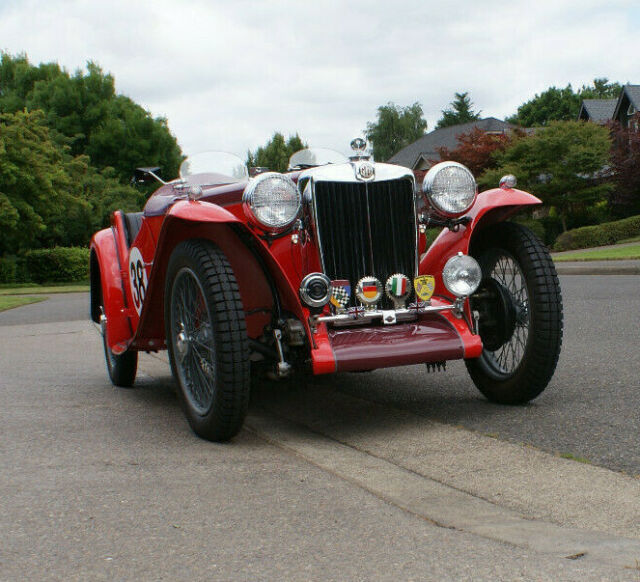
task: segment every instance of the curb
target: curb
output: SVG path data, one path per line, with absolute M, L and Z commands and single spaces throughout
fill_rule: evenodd
M 589 261 L 579 262 L 566 262 L 554 262 L 558 275 L 640 275 L 640 261 L 609 261 L 593 262 Z

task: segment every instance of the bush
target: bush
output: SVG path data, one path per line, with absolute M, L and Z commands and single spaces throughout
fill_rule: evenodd
M 640 215 L 613 222 L 609 222 L 594 226 L 584 227 L 567 231 L 559 236 L 554 246 L 554 251 L 561 251 L 579 249 L 614 244 L 621 240 L 634 237 L 640 235 Z
M 32 281 L 39 283 L 70 282 L 81 282 L 89 279 L 89 256 L 90 252 L 88 248 L 70 247 L 57 247 L 52 249 L 41 249 L 28 251 L 25 255 L 26 268 Z
M 5 257 L 0 258 L 0 284 L 17 284 L 30 282 L 30 279 L 26 270 L 25 260 L 21 257 L 17 257 L 13 255 L 10 255 Z

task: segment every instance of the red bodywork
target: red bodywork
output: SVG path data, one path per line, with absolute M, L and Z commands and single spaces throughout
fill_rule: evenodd
M 173 248 L 184 239 L 208 239 L 225 253 L 235 273 L 243 303 L 249 337 L 255 339 L 263 335 L 275 306 L 271 288 L 275 284 L 282 310 L 303 322 L 309 348 L 307 359 L 314 374 L 362 370 L 410 364 L 479 357 L 482 351 L 481 339 L 470 328 L 470 315 L 467 304 L 467 317 L 459 318 L 449 311 L 421 315 L 416 321 L 385 326 L 365 326 L 349 328 L 328 328 L 323 322 L 312 329 L 309 310 L 300 302 L 298 291 L 302 278 L 308 273 L 322 271 L 318 249 L 313 236 L 302 237 L 296 244 L 289 235 L 268 242 L 247 220 L 241 204 L 245 182 L 205 189 L 199 201 L 184 200 L 171 184 L 163 185 L 146 203 L 139 231 L 129 246 L 123 213 L 114 213 L 111 227 L 98 232 L 91 240 L 92 318 L 99 321 L 101 299 L 104 309 L 107 343 L 115 355 L 130 349 L 150 351 L 165 349 L 164 305 L 166 268 Z M 472 220 L 456 232 L 445 228 L 420 260 L 418 274 L 432 274 L 437 282 L 432 305 L 450 305 L 454 299 L 446 291 L 440 275 L 446 261 L 460 251 L 468 255 L 475 234 L 484 227 L 506 219 L 524 206 L 541 203 L 533 195 L 514 189 L 496 189 L 481 193 L 467 215 Z M 419 235 L 420 251 L 424 248 L 424 235 Z M 139 267 L 131 258 L 142 257 Z M 265 275 L 264 268 L 270 273 L 271 283 Z

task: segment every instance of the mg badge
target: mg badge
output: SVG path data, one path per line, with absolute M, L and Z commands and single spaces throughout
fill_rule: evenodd
M 380 281 L 374 277 L 370 277 L 366 276 L 359 280 L 357 284 L 355 293 L 359 301 L 368 309 L 374 309 L 376 304 L 378 303 L 382 295 L 382 285 Z
M 405 303 L 411 292 L 411 288 L 409 278 L 402 274 L 394 274 L 389 277 L 385 285 L 385 290 L 386 294 L 393 302 L 396 308 L 400 308 L 404 307 Z
M 335 307 L 337 311 L 344 311 L 349 303 L 351 296 L 351 286 L 349 280 L 333 280 L 331 283 L 331 292 L 330 303 Z
M 425 275 L 414 278 L 414 287 L 417 295 L 420 299 L 424 301 L 428 301 L 432 296 L 434 292 L 435 288 L 435 278 L 431 275 Z
M 375 176 L 375 169 L 373 164 L 369 162 L 362 162 L 357 165 L 356 170 L 356 177 L 363 180 L 372 180 Z

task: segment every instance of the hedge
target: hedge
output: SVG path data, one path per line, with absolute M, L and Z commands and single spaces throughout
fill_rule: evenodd
M 23 256 L 7 256 L 0 259 L 0 283 L 10 284 L 29 283 L 66 283 L 87 281 L 89 277 L 89 249 L 76 247 L 58 247 L 51 249 L 40 249 L 27 251 Z
M 561 251 L 578 249 L 609 245 L 614 244 L 621 240 L 634 237 L 640 235 L 640 215 L 637 215 L 617 221 L 604 223 L 598 225 L 579 228 L 567 231 L 559 236 L 554 246 L 554 251 Z

